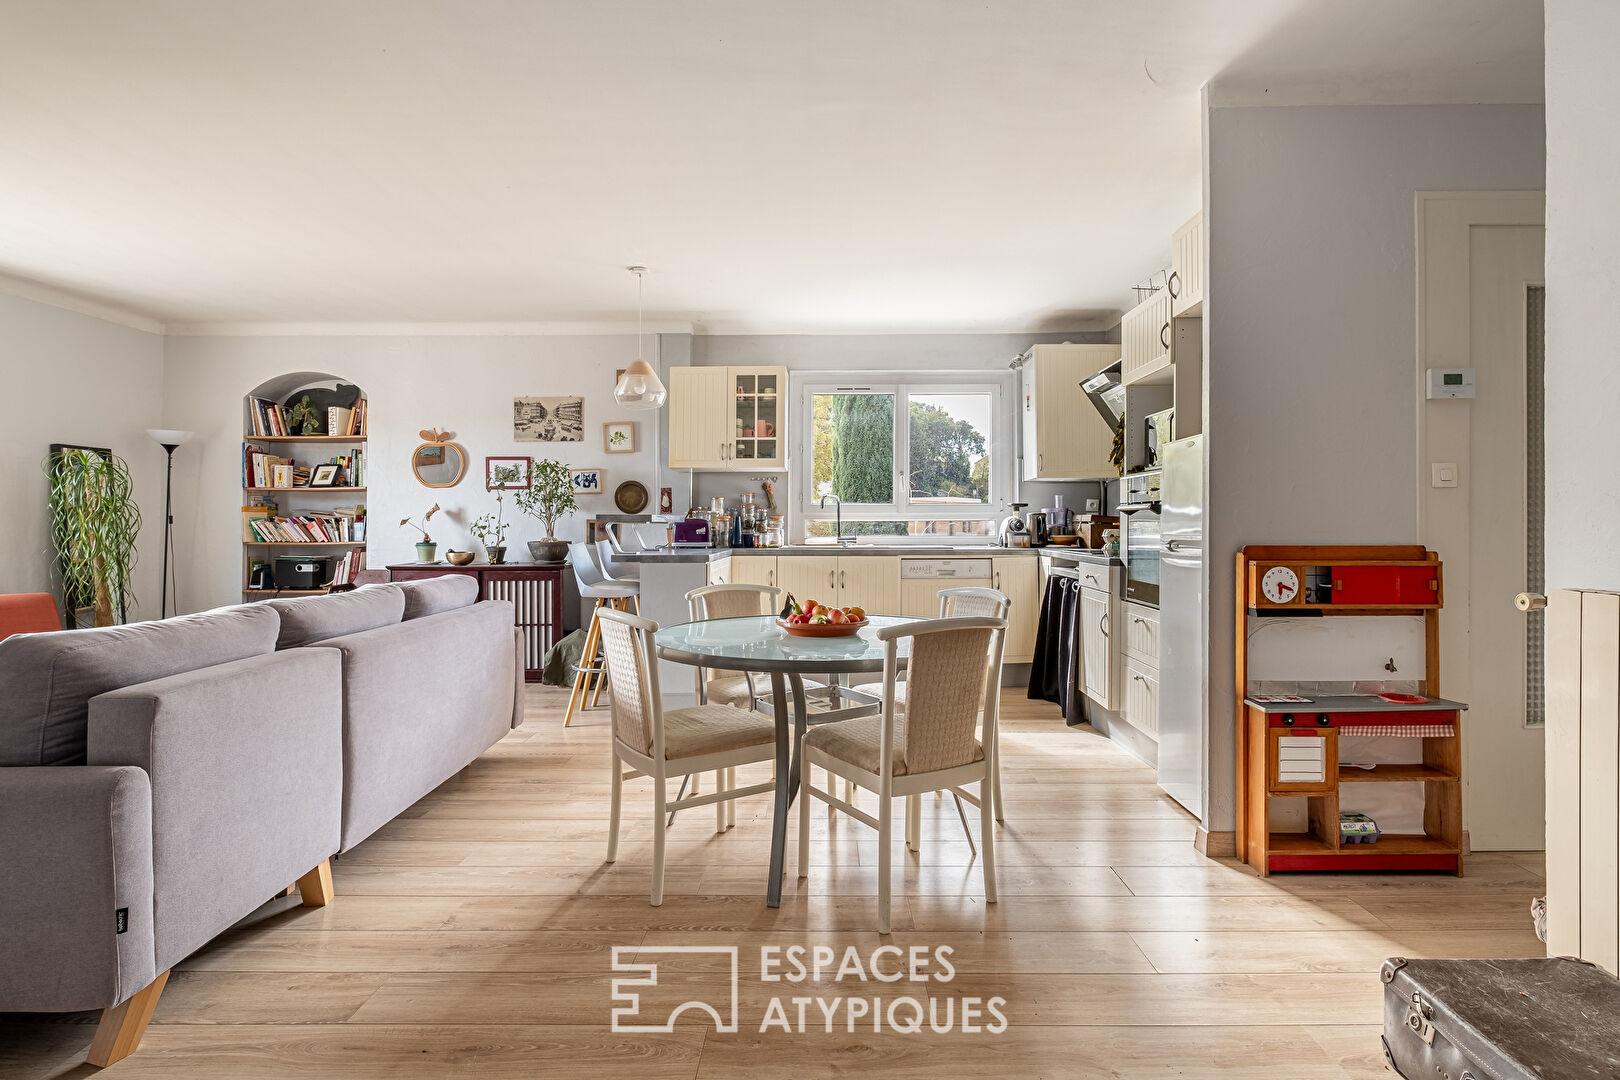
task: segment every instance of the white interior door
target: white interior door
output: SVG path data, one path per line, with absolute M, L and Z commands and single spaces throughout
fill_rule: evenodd
M 1420 401 L 1419 507 L 1423 539 L 1445 562 L 1445 608 L 1441 617 L 1441 689 L 1471 706 L 1464 720 L 1464 821 L 1474 850 L 1537 850 L 1545 843 L 1541 661 L 1544 644 L 1511 602 L 1517 592 L 1540 588 L 1540 397 L 1539 320 L 1544 238 L 1539 192 L 1434 196 L 1420 203 L 1420 367 L 1472 367 L 1475 372 L 1475 399 Z

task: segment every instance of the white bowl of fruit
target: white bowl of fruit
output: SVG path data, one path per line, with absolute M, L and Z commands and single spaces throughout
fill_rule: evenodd
M 868 623 L 865 610 L 859 606 L 843 607 L 831 607 L 812 600 L 801 605 L 790 598 L 777 623 L 788 635 L 802 637 L 842 637 L 853 636 Z

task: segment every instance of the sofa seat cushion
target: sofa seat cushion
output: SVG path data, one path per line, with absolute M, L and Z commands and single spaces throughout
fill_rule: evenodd
M 320 596 L 270 600 L 265 603 L 280 615 L 280 631 L 276 644 L 277 649 L 293 648 L 399 623 L 402 619 L 405 606 L 405 593 L 395 584 L 369 584 L 349 592 Z
M 407 621 L 469 606 L 476 602 L 480 590 L 478 580 L 471 574 L 446 574 L 436 577 L 395 583 L 405 596 L 403 620 Z
M 262 605 L 244 605 L 157 621 L 111 627 L 17 635 L 0 642 L 0 766 L 83 764 L 86 760 L 86 734 L 90 699 L 108 691 L 274 651 L 280 621 L 276 612 Z

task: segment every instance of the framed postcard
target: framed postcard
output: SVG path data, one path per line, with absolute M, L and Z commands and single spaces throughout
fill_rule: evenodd
M 494 490 L 501 487 L 507 490 L 521 490 L 530 488 L 531 457 L 526 456 L 485 457 L 485 480 L 486 490 Z
M 584 429 L 583 397 L 534 397 L 514 399 L 514 441 L 582 442 Z
M 336 486 L 338 481 L 339 465 L 332 463 L 315 465 L 308 485 L 313 488 L 319 488 Z
M 630 421 L 604 423 L 603 427 L 604 453 L 630 453 L 635 451 L 635 423 Z
M 602 470 L 591 468 L 589 469 L 571 469 L 571 481 L 574 494 L 583 495 L 602 494 L 604 490 L 604 478 Z

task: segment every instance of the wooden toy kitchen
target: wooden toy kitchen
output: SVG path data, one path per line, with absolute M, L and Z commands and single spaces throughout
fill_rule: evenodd
M 1371 546 L 1247 546 L 1238 553 L 1236 583 L 1237 855 L 1263 875 L 1281 871 L 1462 871 L 1462 718 L 1467 705 L 1439 696 L 1439 616 L 1443 601 L 1442 566 L 1436 553 L 1411 544 Z

